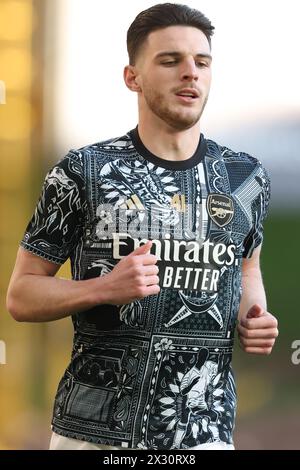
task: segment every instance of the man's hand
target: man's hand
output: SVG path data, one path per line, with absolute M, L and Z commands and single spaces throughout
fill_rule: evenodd
M 101 291 L 106 303 L 117 305 L 121 305 L 126 304 L 153 294 L 157 294 L 160 292 L 157 262 L 157 257 L 149 253 L 152 243 L 150 240 L 144 245 L 140 246 L 127 256 L 120 260 L 110 273 L 98 278 L 101 283 Z
M 160 290 L 158 274 L 157 257 L 149 253 L 153 242 L 149 241 L 144 245 L 139 247 L 127 256 L 121 259 L 110 273 L 95 278 L 80 280 L 74 280 L 62 279 L 55 276 L 59 268 L 58 264 L 50 262 L 20 247 L 7 295 L 7 309 L 16 321 L 39 322 L 58 320 L 67 316 L 91 309 L 100 304 L 108 304 L 123 305 L 153 294 L 158 294 Z
M 275 317 L 256 304 L 250 308 L 245 317 L 242 317 L 237 327 L 241 346 L 244 351 L 248 353 L 269 355 L 271 353 L 275 340 L 278 335 L 278 328 L 277 330 L 278 323 Z

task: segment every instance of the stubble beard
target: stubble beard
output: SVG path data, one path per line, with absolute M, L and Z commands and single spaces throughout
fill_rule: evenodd
M 205 107 L 208 100 L 208 94 L 204 99 L 201 107 L 198 113 L 185 113 L 174 109 L 169 105 L 161 94 L 153 92 L 154 91 L 150 89 L 146 90 L 144 88 L 144 98 L 148 106 L 152 112 L 171 127 L 177 130 L 184 130 L 188 129 L 192 127 L 199 121 L 201 117 Z

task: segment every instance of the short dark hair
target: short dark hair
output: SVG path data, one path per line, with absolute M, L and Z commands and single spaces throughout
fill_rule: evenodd
M 156 30 L 165 28 L 171 26 L 189 26 L 197 28 L 205 34 L 210 46 L 211 46 L 211 39 L 214 29 L 209 19 L 202 13 L 200 11 L 181 4 L 165 3 L 161 3 L 153 6 L 139 13 L 128 29 L 127 34 L 127 47 L 130 65 L 134 65 L 138 54 L 145 41 L 150 33 Z

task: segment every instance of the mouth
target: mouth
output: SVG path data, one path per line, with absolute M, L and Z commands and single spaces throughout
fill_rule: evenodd
M 177 93 L 174 94 L 182 101 L 185 102 L 191 102 L 195 101 L 199 98 L 199 94 L 197 90 L 195 89 L 190 88 L 190 89 L 187 88 L 179 90 Z
M 199 92 L 194 88 L 184 88 L 178 91 L 177 90 L 176 96 L 180 96 L 188 98 L 190 98 L 194 99 L 199 98 Z

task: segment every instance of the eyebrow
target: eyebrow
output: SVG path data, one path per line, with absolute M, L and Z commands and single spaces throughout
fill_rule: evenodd
M 182 53 L 174 51 L 165 51 L 158 53 L 155 57 L 155 59 L 158 59 L 165 56 L 169 56 L 178 58 L 178 57 L 182 56 Z M 201 58 L 205 58 L 211 60 L 212 60 L 212 56 L 210 54 L 204 53 L 199 53 L 194 57 Z

